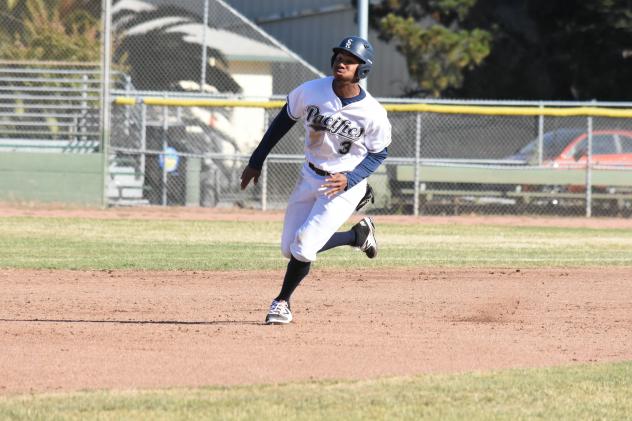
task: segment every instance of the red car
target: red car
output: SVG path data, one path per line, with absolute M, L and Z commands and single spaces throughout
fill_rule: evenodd
M 542 149 L 542 165 L 557 168 L 585 168 L 587 160 L 588 142 L 587 130 L 566 128 L 548 132 L 543 136 Z M 592 138 L 592 166 L 613 167 L 632 169 L 632 131 L 617 129 L 609 129 L 605 130 L 594 130 Z M 529 165 L 538 165 L 538 140 L 536 139 L 529 143 L 509 159 L 514 160 L 524 161 Z M 577 193 L 586 191 L 584 185 L 568 185 L 563 187 L 557 186 L 549 186 L 548 188 Z M 524 185 L 522 191 L 536 191 L 541 188 L 533 185 Z M 593 186 L 598 191 L 608 191 L 607 186 Z
M 542 164 L 557 167 L 582 167 L 586 166 L 588 135 L 585 129 L 560 129 L 555 131 L 547 132 L 543 137 Z M 632 131 L 613 129 L 606 130 L 594 130 L 592 141 L 592 161 L 593 165 L 614 166 L 628 166 L 632 168 Z M 532 141 L 515 154 L 508 158 L 514 160 L 522 160 L 532 164 L 538 164 L 538 139 Z

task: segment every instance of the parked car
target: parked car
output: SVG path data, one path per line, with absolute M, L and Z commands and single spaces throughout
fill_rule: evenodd
M 543 135 L 541 164 L 546 167 L 561 168 L 585 168 L 588 156 L 588 132 L 584 129 L 565 128 L 548 132 Z M 594 130 L 592 137 L 592 154 L 591 161 L 594 166 L 632 169 L 632 131 L 619 129 L 606 129 L 604 130 Z M 524 192 L 531 191 L 557 193 L 580 193 L 585 192 L 585 185 L 558 185 L 552 184 L 547 186 L 527 185 L 520 186 L 520 190 Z M 529 165 L 539 165 L 537 138 L 506 159 L 522 161 Z M 613 194 L 618 193 L 625 193 L 629 194 L 632 190 L 632 186 L 623 186 L 593 185 L 593 192 Z M 632 205 L 628 198 L 624 201 L 608 203 L 612 200 L 605 199 L 604 203 L 613 209 L 628 209 Z M 542 199 L 546 203 L 560 203 L 557 199 Z
M 588 135 L 586 130 L 580 129 L 565 128 L 548 132 L 543 136 L 542 149 L 542 164 L 546 166 L 561 167 L 584 167 L 586 162 L 588 153 Z M 608 165 L 632 167 L 632 131 L 613 129 L 593 131 L 592 142 L 592 164 L 597 165 Z M 515 154 L 506 159 L 522 161 L 528 164 L 538 164 L 538 138 L 523 147 Z

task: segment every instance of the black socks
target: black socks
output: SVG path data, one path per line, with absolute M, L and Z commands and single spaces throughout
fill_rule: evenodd
M 356 246 L 356 232 L 352 229 L 353 230 L 342 232 L 338 232 L 334 233 L 332 237 L 328 241 L 319 251 L 319 253 L 330 249 L 336 247 L 345 245 L 352 246 Z
M 285 300 L 289 306 L 290 297 L 300 283 L 307 275 L 309 273 L 311 262 L 303 262 L 296 259 L 292 256 L 288 264 L 281 291 L 276 300 Z
M 285 301 L 289 303 L 291 295 L 301 282 L 307 275 L 309 273 L 311 262 L 304 262 L 297 260 L 293 255 L 288 264 L 281 291 L 276 299 Z M 346 245 L 351 246 L 356 246 L 357 236 L 355 230 L 352 230 L 344 232 L 336 232 L 323 247 L 319 252 L 319 253 L 335 247 Z

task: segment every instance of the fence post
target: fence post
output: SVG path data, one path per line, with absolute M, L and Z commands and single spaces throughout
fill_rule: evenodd
M 162 206 L 167 206 L 167 160 L 166 151 L 168 144 L 167 145 L 168 121 L 168 108 L 165 104 L 163 107 L 163 117 L 162 152 L 162 158 L 163 163 L 162 168 Z
M 592 154 L 593 132 L 593 119 L 591 115 L 588 118 L 587 159 L 586 162 L 586 200 L 586 217 L 590 218 L 592 214 Z
M 130 130 L 131 110 L 131 106 L 127 105 L 125 107 L 125 119 L 124 128 L 125 135 L 129 135 Z M 126 96 L 129 97 L 132 90 L 131 76 L 127 75 L 124 75 Z
M 201 66 L 200 87 L 200 92 L 203 94 L 206 80 L 207 52 L 207 46 L 206 42 L 207 34 L 208 21 L 209 7 L 209 0 L 205 0 L 204 4 L 203 19 L 202 48 Z
M 140 167 L 143 178 L 146 172 L 146 154 L 147 146 L 146 142 L 147 122 L 147 106 L 143 101 L 141 104 L 141 127 L 140 140 L 141 144 L 140 147 L 141 151 L 140 160 Z
M 414 216 L 419 216 L 419 199 L 420 177 L 420 154 L 421 132 L 421 114 L 417 112 L 416 117 L 416 122 L 415 145 L 415 156 L 414 179 L 414 189 L 413 206 L 413 210 Z
M 262 167 L 261 178 L 261 207 L 262 211 L 267 211 L 267 196 L 268 168 L 268 164 L 265 160 Z
M 538 166 L 541 166 L 543 162 L 543 146 L 544 124 L 544 116 L 545 115 L 541 114 L 538 117 Z M 544 109 L 544 105 L 540 103 L 539 107 L 540 109 Z
M 269 161 L 265 160 L 262 167 L 261 178 L 261 207 L 262 211 L 267 211 L 267 195 L 268 173 L 268 162 Z M 268 109 L 264 108 L 263 111 L 264 116 L 263 117 L 263 121 L 264 131 L 268 124 L 269 115 L 268 114 Z
M 112 0 L 102 0 L 102 42 L 101 46 L 102 50 L 102 57 L 101 64 L 102 68 L 101 79 L 101 110 L 100 119 L 101 145 L 103 178 L 102 189 L 102 206 L 107 208 L 108 204 L 109 172 L 109 143 L 111 124 L 110 116 L 111 110 L 110 77 L 111 79 L 111 34 Z

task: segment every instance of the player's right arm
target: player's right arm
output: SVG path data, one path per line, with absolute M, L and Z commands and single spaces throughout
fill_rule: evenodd
M 254 184 L 257 184 L 264 161 L 272 149 L 278 142 L 292 127 L 296 121 L 290 117 L 286 103 L 270 125 L 259 144 L 251 156 L 248 164 L 241 176 L 241 189 L 244 190 L 248 185 L 254 178 Z

